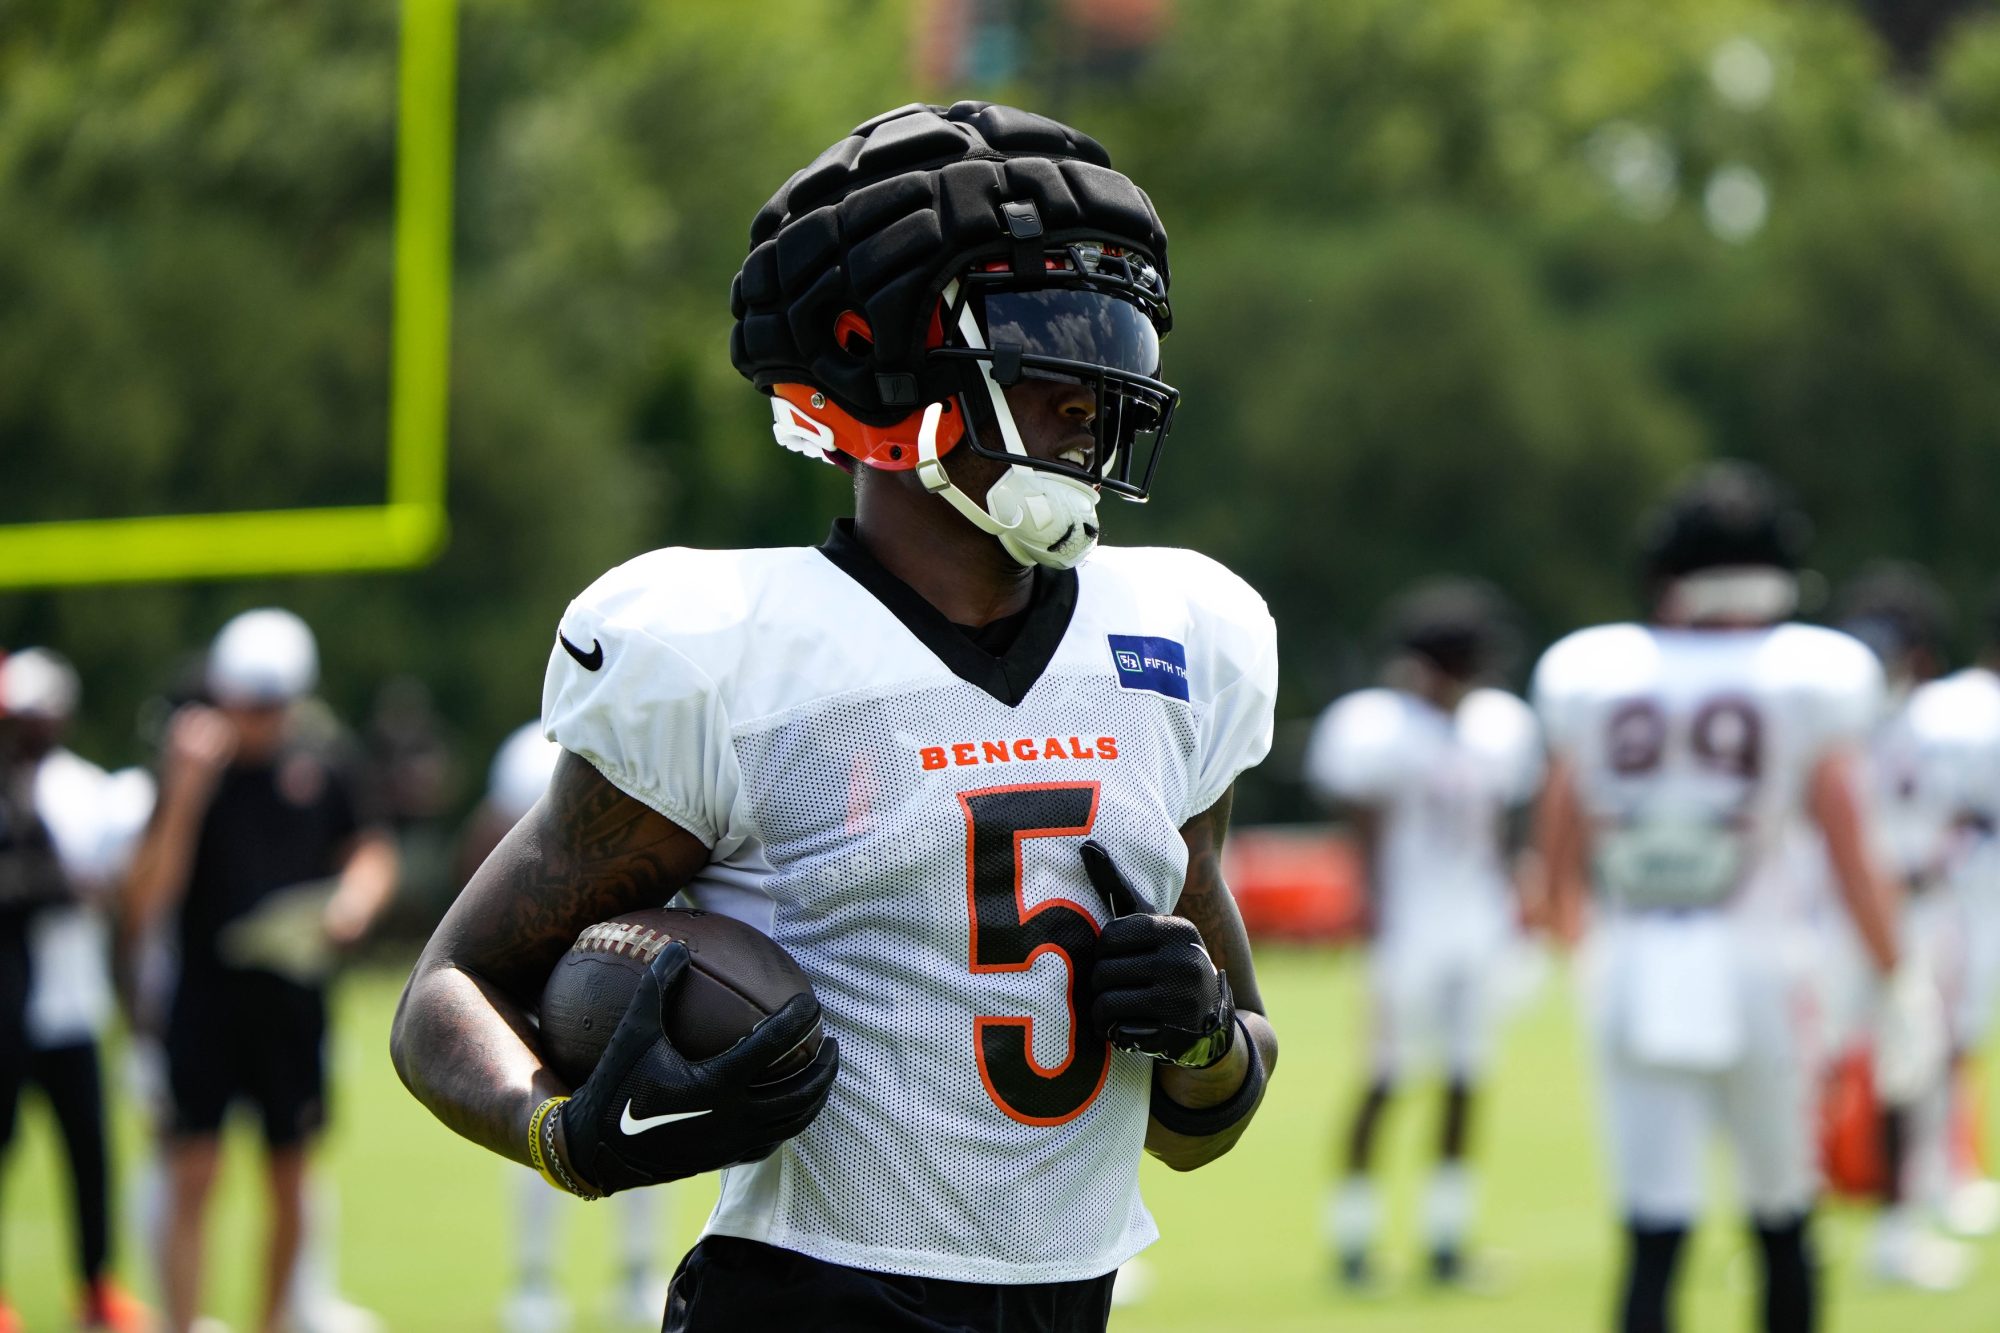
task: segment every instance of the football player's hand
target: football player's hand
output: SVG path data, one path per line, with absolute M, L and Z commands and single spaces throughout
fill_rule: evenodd
M 838 1068 L 838 1043 L 828 1034 L 810 1066 L 771 1084 L 757 1082 L 772 1063 L 805 1040 L 819 1018 L 820 1006 L 810 995 L 798 995 L 729 1050 L 706 1060 L 692 1061 L 679 1052 L 665 1033 L 665 1016 L 690 960 L 685 945 L 672 941 L 653 960 L 592 1074 L 558 1110 L 560 1162 L 585 1189 L 598 1195 L 683 1178 L 768 1157 L 782 1142 L 802 1132 L 826 1102 Z
M 1941 996 L 1927 969 L 1913 959 L 1906 959 L 1881 985 L 1874 1042 L 1874 1075 L 1877 1094 L 1884 1103 L 1893 1106 L 1909 1105 L 1934 1087 L 1944 1068 L 1948 1043 Z
M 202 705 L 185 705 L 172 716 L 167 730 L 164 766 L 167 786 L 204 801 L 213 790 L 234 754 L 238 741 L 235 728 L 220 710 Z
M 1090 979 L 1090 1027 L 1119 1049 L 1138 1052 L 1175 1065 L 1204 1068 L 1219 1062 L 1231 1050 L 1235 1029 L 1233 1000 L 1225 973 L 1215 968 L 1196 927 L 1185 918 L 1145 912 L 1135 893 L 1102 846 L 1091 839 L 1081 846 L 1086 875 L 1110 908 L 1113 917 L 1101 931 Z

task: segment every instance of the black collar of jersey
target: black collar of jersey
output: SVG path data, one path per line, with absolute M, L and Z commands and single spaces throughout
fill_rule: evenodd
M 851 518 L 837 519 L 819 552 L 876 598 L 955 675 L 1011 708 L 1019 705 L 1043 674 L 1067 632 L 1078 598 L 1078 577 L 1075 569 L 1059 570 L 1036 567 L 1026 617 L 1008 649 L 997 656 L 976 645 L 956 624 L 886 568 L 860 543 Z

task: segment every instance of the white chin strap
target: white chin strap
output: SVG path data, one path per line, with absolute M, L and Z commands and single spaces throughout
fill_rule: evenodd
M 937 450 L 937 434 L 945 404 L 933 402 L 926 408 L 919 428 L 916 474 L 926 490 L 941 496 L 975 526 L 997 538 L 1009 555 L 1021 564 L 1063 569 L 1079 564 L 1097 544 L 1099 491 L 1080 481 L 1028 467 L 1012 465 L 989 487 L 984 508 L 950 481 Z M 978 364 L 1008 454 L 1028 456 L 1001 387 L 994 381 L 988 361 Z M 983 350 L 983 341 L 969 308 L 961 313 L 960 329 L 969 346 Z

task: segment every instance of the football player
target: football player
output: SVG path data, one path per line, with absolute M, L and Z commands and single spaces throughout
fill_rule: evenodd
M 1882 707 L 1881 668 L 1865 646 L 1840 632 L 1790 623 L 1807 524 L 1768 477 L 1747 465 L 1725 462 L 1700 471 L 1662 506 L 1644 540 L 1650 621 L 1580 630 L 1551 647 L 1536 670 L 1534 692 L 1552 759 L 1536 819 L 1558 937 L 1574 941 L 1593 907 L 1592 1014 L 1617 1191 L 1629 1244 L 1619 1317 L 1625 1330 L 1666 1330 L 1678 1254 L 1701 1209 L 1703 1147 L 1713 1126 L 1727 1130 L 1762 1266 L 1761 1317 L 1766 1330 L 1812 1328 L 1817 1298 L 1806 1223 L 1817 1190 L 1810 1130 L 1811 1051 L 1796 1024 L 1812 959 L 1804 898 L 1784 849 L 1789 829 L 1804 820 L 1817 830 L 1878 982 L 1877 1080 L 1891 1100 L 1907 1101 L 1942 1058 L 1934 989 L 1903 961 L 1893 881 L 1876 866 L 1858 753 Z
M 1145 497 L 1179 396 L 1161 377 L 1160 339 L 1170 326 L 1165 235 L 1150 202 L 1085 134 L 1004 105 L 905 106 L 864 123 L 799 172 L 758 212 L 733 296 L 732 360 L 769 397 L 780 444 L 853 473 L 855 509 L 818 548 L 654 551 L 608 573 L 570 605 L 552 642 L 542 721 L 565 751 L 546 795 L 471 879 L 418 962 L 394 1029 L 394 1059 L 412 1091 L 455 1130 L 588 1196 L 724 1169 L 719 1202 L 669 1296 L 668 1329 L 1104 1327 L 1114 1271 L 1157 1234 L 1136 1187 L 1142 1150 L 1189 1170 L 1226 1153 L 1250 1123 L 1277 1055 L 1239 917 L 1217 870 L 1234 782 L 1270 745 L 1276 631 L 1254 590 L 1190 550 L 1098 547 L 1100 494 Z M 815 986 L 722 1056 L 690 1063 L 662 1032 L 687 955 L 665 947 L 591 1078 L 571 1089 L 545 1067 L 528 1017 L 551 967 L 584 926 L 690 888 L 697 904 L 752 922 L 792 953 Z M 811 1067 L 775 1084 L 756 1079 L 821 1019 L 828 1037 Z
M 1328 1221 L 1343 1281 L 1357 1287 L 1372 1283 L 1371 1253 L 1382 1211 L 1370 1173 L 1381 1116 L 1403 1076 L 1425 1060 L 1441 1053 L 1446 1083 L 1440 1160 L 1428 1186 L 1424 1220 L 1432 1279 L 1449 1283 L 1463 1278 L 1463 1245 L 1474 1207 L 1467 1148 L 1475 1090 L 1487 1060 L 1495 1008 L 1496 967 L 1509 955 L 1520 914 L 1514 899 L 1509 834 L 1521 824 L 1510 817 L 1532 797 L 1542 774 L 1538 726 L 1525 702 L 1490 685 L 1511 634 L 1498 595 L 1477 582 L 1440 579 L 1407 592 L 1389 616 L 1395 651 L 1384 686 L 1347 695 L 1325 710 L 1306 753 L 1306 777 L 1320 798 L 1346 812 L 1368 871 L 1373 1054 L 1371 1074 L 1346 1136 L 1345 1175 L 1329 1202 Z
M 1955 739 L 1953 788 L 1958 836 L 1950 881 L 1967 928 L 1962 987 L 1951 1016 L 1957 1063 L 1955 1122 L 1965 1131 L 1954 1136 L 1953 1187 L 1946 1220 L 1964 1234 L 1989 1234 L 2000 1221 L 2000 1185 L 1979 1175 L 1972 1053 L 1981 1049 L 1990 1033 L 2000 986 L 2000 592 L 1996 592 L 1986 610 L 1981 661 L 1925 688 L 1917 717 L 1950 728 Z
M 1903 890 L 1902 925 L 1906 946 L 1940 987 L 1943 1003 L 1958 997 L 1964 974 L 1966 929 L 1961 898 L 1949 886 L 1959 856 L 1961 747 L 1972 738 L 1933 686 L 1946 662 L 1951 613 L 1943 594 L 1927 573 L 1913 565 L 1892 562 L 1870 567 L 1843 589 L 1835 603 L 1835 624 L 1873 649 L 1884 668 L 1888 705 L 1866 742 L 1866 789 L 1885 867 Z M 1949 1191 L 1949 1071 L 1941 1066 L 1938 1078 L 1906 1105 L 1883 1105 L 1881 1112 L 1882 1206 L 1871 1243 L 1871 1264 L 1880 1279 L 1923 1288 L 1946 1290 L 1962 1284 L 1969 1258 L 1962 1248 L 1928 1231 L 1927 1215 L 1944 1211 Z M 1851 937 L 1834 947 L 1829 975 L 1838 975 L 1848 999 L 1832 1008 L 1855 1013 L 1854 995 L 1865 995 L 1865 964 Z
M 11 654 L 0 667 L 0 726 L 12 730 L 14 761 L 23 766 L 29 807 L 45 828 L 73 900 L 39 912 L 29 921 L 31 988 L 27 1010 L 28 1080 L 41 1088 L 60 1129 L 69 1169 L 81 1297 L 80 1328 L 138 1330 L 151 1327 L 151 1315 L 110 1273 L 116 1231 L 112 1216 L 110 1153 L 99 1057 L 100 1040 L 115 1007 L 109 971 L 110 943 L 104 912 L 151 802 L 150 779 L 136 769 L 113 777 L 62 744 L 80 698 L 80 679 L 68 660 L 48 649 L 30 648 Z
M 1890 569 L 1861 586 L 1879 605 L 1872 618 L 1862 608 L 1863 625 L 1879 625 L 1893 654 L 1899 630 L 1916 644 L 1906 674 L 1920 680 L 1884 737 L 1893 744 L 1888 759 L 1901 762 L 1901 778 L 1885 796 L 1915 807 L 1929 842 L 1911 862 L 1912 922 L 1944 987 L 1952 1057 L 1951 1074 L 1912 1126 L 1916 1188 L 1952 1231 L 1974 1236 L 1989 1234 L 2000 1220 L 1994 1184 L 1979 1177 L 1973 1154 L 1954 1142 L 1953 1127 L 1977 1120 L 1968 1059 L 1986 1035 L 2000 942 L 1996 940 L 1994 829 L 2000 820 L 2000 680 L 1986 664 L 1929 680 L 1943 663 L 1943 595 L 1919 571 Z

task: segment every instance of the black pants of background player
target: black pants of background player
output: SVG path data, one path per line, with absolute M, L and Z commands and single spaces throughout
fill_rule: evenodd
M 110 1254 L 109 1196 L 110 1190 L 106 1127 L 98 1050 L 92 1041 L 33 1051 L 27 1061 L 27 1082 L 40 1088 L 58 1124 L 70 1167 L 78 1271 L 82 1285 L 87 1288 L 107 1272 Z
M 885 1274 L 825 1262 L 792 1251 L 734 1237 L 712 1236 L 698 1242 L 683 1261 L 672 1283 L 662 1333 L 740 1333 L 744 1330 L 779 1329 L 816 1333 L 1065 1333 L 1103 1333 L 1108 1321 L 1114 1273 L 1082 1281 L 1020 1285 L 983 1284 Z
M 27 1074 L 28 1056 L 26 1014 L 29 991 L 29 955 L 24 918 L 0 908 L 0 1161 L 12 1140 L 19 1094 Z M 4 1281 L 0 1281 L 0 1292 L 4 1292 Z

